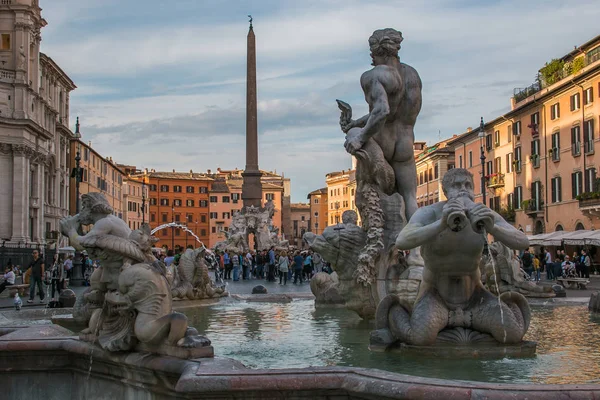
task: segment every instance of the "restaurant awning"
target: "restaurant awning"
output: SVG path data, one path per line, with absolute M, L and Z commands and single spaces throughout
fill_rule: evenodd
M 578 231 L 560 231 L 549 233 L 529 236 L 530 245 L 537 246 L 560 246 L 564 244 L 571 245 L 589 245 L 600 246 L 600 231 L 584 230 L 580 230 Z

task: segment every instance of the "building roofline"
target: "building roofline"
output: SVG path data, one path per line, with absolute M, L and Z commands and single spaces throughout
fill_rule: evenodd
M 40 52 L 40 60 L 45 61 L 58 71 L 61 75 L 61 76 L 69 86 L 69 91 L 71 91 L 77 88 L 77 87 L 70 77 L 67 75 L 53 59 L 42 52 Z

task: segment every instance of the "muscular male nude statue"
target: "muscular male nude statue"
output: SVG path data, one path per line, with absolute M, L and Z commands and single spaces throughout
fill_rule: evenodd
M 362 128 L 360 135 L 348 136 L 344 147 L 351 154 L 355 154 L 372 137 L 381 148 L 385 158 L 395 172 L 397 192 L 404 198 L 407 222 L 417 209 L 416 194 L 416 168 L 414 158 L 414 126 L 422 104 L 421 90 L 422 84 L 419 76 L 415 69 L 399 61 L 398 52 L 403 38 L 401 32 L 388 28 L 375 31 L 369 41 L 374 68 L 364 73 L 360 80 L 369 108 L 370 113 L 356 120 L 340 120 L 341 128 L 346 134 L 351 128 Z

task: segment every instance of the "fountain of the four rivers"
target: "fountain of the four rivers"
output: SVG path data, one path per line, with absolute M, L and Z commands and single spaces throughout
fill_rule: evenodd
M 337 101 L 342 113 L 340 124 L 346 135 L 345 149 L 358 160 L 356 202 L 364 226 L 356 226 L 356 214 L 345 212 L 342 224 L 328 227 L 322 235 L 306 234 L 305 241 L 334 265 L 335 277 L 319 276 L 313 291 L 335 290 L 346 308 L 315 307 L 312 300 L 295 300 L 286 304 L 230 301 L 225 290 L 209 280 L 202 250 L 187 250 L 175 281 L 151 253 L 154 240 L 147 225 L 133 232 L 112 211 L 102 194 L 84 194 L 82 212 L 61 221 L 61 232 L 69 237 L 71 245 L 102 261 L 93 274 L 90 288 L 79 298 L 70 319 L 82 326 L 72 331 L 60 325 L 35 323 L 0 327 L 0 368 L 3 372 L 3 398 L 17 399 L 195 399 L 297 398 L 316 399 L 499 399 L 600 398 L 599 324 L 579 307 L 531 307 L 523 295 L 498 283 L 513 260 L 511 250 L 528 248 L 528 239 L 485 205 L 473 203 L 473 178 L 467 170 L 453 168 L 443 177 L 443 190 L 448 200 L 417 209 L 415 197 L 416 178 L 413 154 L 414 126 L 421 107 L 421 82 L 416 70 L 398 60 L 402 34 L 392 28 L 375 31 L 369 41 L 374 68 L 362 74 L 361 85 L 371 112 L 355 121 L 349 104 Z M 183 308 L 173 304 L 173 297 L 191 298 L 194 306 Z M 247 177 L 259 182 L 257 157 Z M 254 31 L 250 26 L 248 55 L 254 57 Z M 254 88 L 254 110 L 248 121 L 256 125 L 256 92 Z M 487 271 L 487 288 L 482 282 L 481 270 Z M 84 236 L 80 231 L 83 225 L 92 226 Z M 411 250 L 405 259 L 398 250 Z

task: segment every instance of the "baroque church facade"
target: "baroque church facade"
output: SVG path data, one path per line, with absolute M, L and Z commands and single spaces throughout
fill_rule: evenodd
M 56 243 L 58 239 L 59 220 L 68 214 L 70 170 L 69 165 L 69 143 L 74 137 L 69 128 L 69 93 L 77 87 L 73 82 L 52 59 L 40 51 L 41 29 L 48 24 L 42 17 L 38 0 L 12 0 L 0 2 L 0 240 L 6 243 L 22 243 L 46 245 Z

